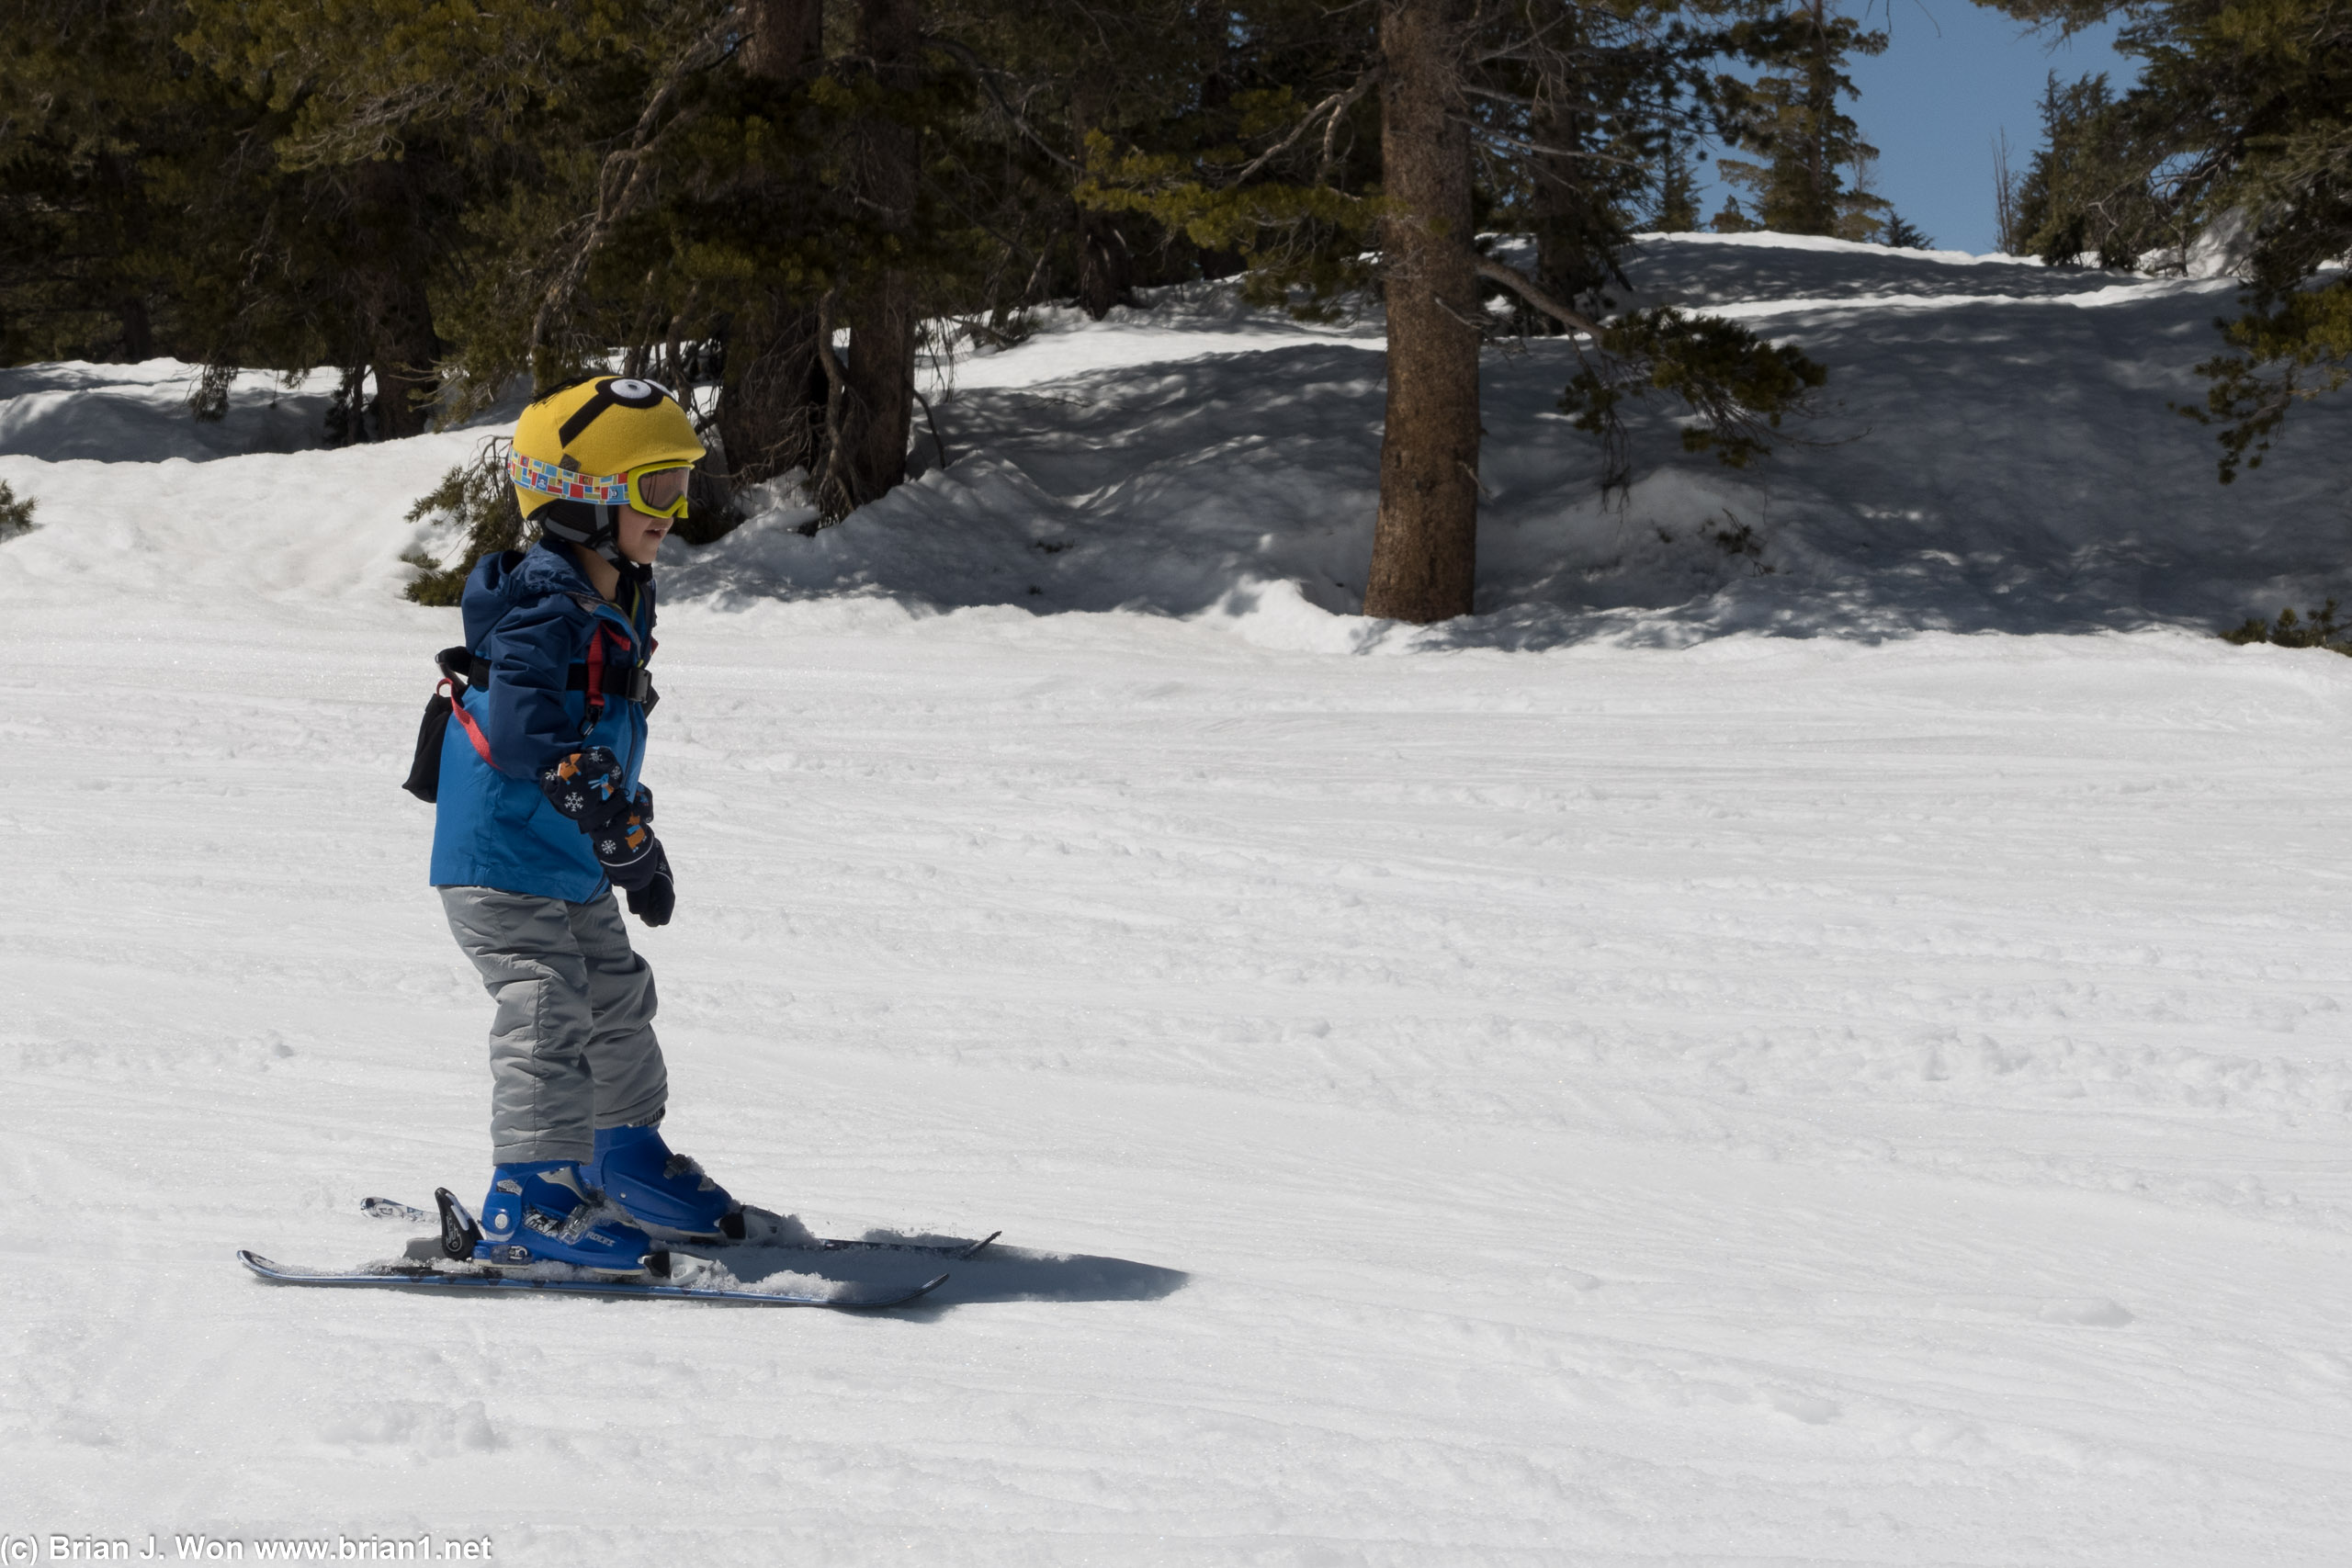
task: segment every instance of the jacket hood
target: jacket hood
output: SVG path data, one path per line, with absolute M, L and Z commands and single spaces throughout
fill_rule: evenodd
M 486 555 L 477 563 L 468 581 L 462 597 L 462 617 L 467 646 L 479 649 L 500 620 L 513 610 L 558 595 L 572 600 L 583 595 L 592 603 L 601 597 L 569 553 L 543 539 L 528 549 Z

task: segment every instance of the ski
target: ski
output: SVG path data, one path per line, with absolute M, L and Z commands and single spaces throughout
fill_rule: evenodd
M 747 1224 L 747 1235 L 741 1239 L 721 1238 L 677 1244 L 679 1250 L 717 1250 L 740 1247 L 827 1253 L 860 1251 L 904 1252 L 933 1256 L 953 1260 L 967 1259 L 977 1256 L 1002 1234 L 1001 1230 L 970 1243 L 935 1244 L 818 1237 L 777 1239 L 773 1235 L 780 1218 L 765 1211 L 748 1208 L 744 1211 L 747 1220 L 767 1222 L 768 1235 L 749 1234 L 754 1227 Z M 438 1214 L 390 1198 L 370 1197 L 361 1200 L 361 1212 L 370 1216 L 436 1227 L 442 1224 Z
M 238 1259 L 258 1277 L 274 1284 L 353 1288 L 390 1288 L 429 1292 L 531 1291 L 624 1299 L 643 1298 L 843 1309 L 885 1309 L 907 1304 L 933 1292 L 949 1277 L 945 1272 L 912 1287 L 863 1288 L 851 1285 L 826 1295 L 703 1287 L 660 1282 L 597 1279 L 592 1276 L 546 1276 L 507 1273 L 474 1265 L 438 1265 L 417 1261 L 378 1263 L 343 1270 L 282 1265 L 247 1250 L 239 1250 Z

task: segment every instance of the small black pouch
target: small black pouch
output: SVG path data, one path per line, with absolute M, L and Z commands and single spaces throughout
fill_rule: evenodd
M 443 749 L 454 704 L 454 695 L 464 691 L 474 661 L 469 649 L 460 647 L 441 650 L 435 658 L 445 677 L 428 702 L 420 725 L 411 773 L 401 787 L 425 804 L 435 804 Z

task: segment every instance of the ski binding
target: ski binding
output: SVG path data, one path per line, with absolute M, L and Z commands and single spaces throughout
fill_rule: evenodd
M 783 1218 L 769 1212 L 747 1207 L 743 1212 L 746 1234 L 742 1237 L 702 1238 L 677 1244 L 681 1250 L 703 1251 L 743 1246 L 766 1249 L 824 1252 L 882 1251 L 926 1254 L 952 1260 L 973 1258 L 1002 1235 L 1001 1229 L 970 1243 L 937 1244 L 783 1235 Z M 449 1217 L 446 1208 L 441 1215 L 392 1199 L 370 1196 L 361 1201 L 361 1211 L 369 1216 L 443 1228 L 446 1239 Z
M 670 1282 L 671 1253 L 650 1253 L 649 1277 L 616 1277 L 546 1262 L 507 1267 L 480 1258 L 481 1231 L 469 1212 L 446 1188 L 435 1191 L 438 1214 L 377 1198 L 363 1201 L 363 1210 L 371 1215 L 434 1224 L 438 1235 L 412 1243 L 407 1258 L 338 1270 L 283 1265 L 248 1250 L 239 1250 L 238 1259 L 258 1277 L 277 1284 L 456 1292 L 521 1290 L 614 1298 L 646 1298 L 719 1302 L 755 1305 L 876 1309 L 904 1305 L 930 1293 L 950 1277 L 944 1272 L 918 1284 L 875 1287 L 844 1284 L 831 1292 L 777 1292 Z

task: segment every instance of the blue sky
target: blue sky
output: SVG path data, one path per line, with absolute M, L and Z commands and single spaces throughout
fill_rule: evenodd
M 1873 0 L 1866 19 L 1893 33 L 1888 51 L 1875 58 L 1854 60 L 1850 73 L 1861 96 L 1847 106 L 1880 154 L 1874 187 L 1941 248 L 1987 253 L 1996 247 L 1991 142 L 2006 127 L 2015 166 L 2021 168 L 2040 141 L 2039 105 L 2049 72 L 2068 78 L 2102 70 L 2119 85 L 2133 77 L 2135 62 L 2113 52 L 2111 26 L 2056 45 L 1998 13 L 1962 0 Z M 1703 211 L 1712 216 L 1724 194 L 1717 187 L 1703 198 Z

